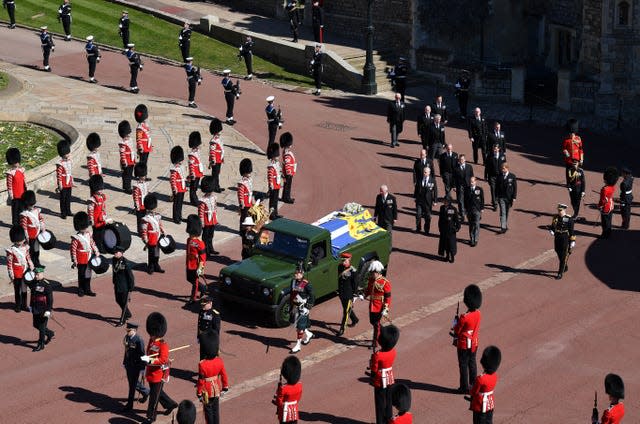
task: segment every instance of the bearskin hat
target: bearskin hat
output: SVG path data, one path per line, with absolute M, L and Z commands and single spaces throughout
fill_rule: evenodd
M 10 240 L 12 243 L 16 243 L 25 240 L 26 237 L 24 229 L 19 225 L 13 225 L 10 229 Z
M 622 379 L 619 375 L 610 373 L 605 378 L 605 392 L 609 395 L 618 399 L 624 399 L 624 384 Z
M 605 184 L 611 186 L 615 185 L 619 177 L 618 171 L 616 167 L 610 166 L 611 167 L 607 167 L 603 175 L 603 177 Z
M 176 420 L 178 424 L 194 424 L 196 420 L 197 413 L 195 404 L 189 400 L 184 400 L 180 402 L 178 407 L 176 416 Z
M 399 329 L 393 324 L 387 326 L 383 326 L 380 332 L 379 341 L 380 346 L 382 351 L 388 351 L 394 348 L 398 341 L 400 333 Z
M 147 175 L 147 168 L 146 164 L 142 163 L 137 163 L 134 167 L 134 174 L 136 178 L 140 178 L 148 176 Z
M 244 175 L 252 173 L 253 171 L 252 163 L 250 159 L 246 158 L 242 159 L 239 166 L 239 170 L 240 174 L 244 176 Z
M 199 131 L 194 131 L 189 134 L 188 144 L 191 149 L 195 148 L 200 146 L 202 142 L 201 139 L 201 135 Z
M 145 104 L 140 104 L 136 106 L 134 113 L 134 117 L 136 121 L 136 122 L 141 123 L 148 119 L 148 110 Z
M 125 120 L 122 120 L 118 125 L 118 133 L 121 138 L 123 138 L 131 134 L 132 130 L 129 121 Z
M 293 137 L 291 133 L 289 132 L 284 132 L 280 137 L 279 141 L 282 148 L 287 148 L 293 145 Z
M 210 193 L 214 191 L 214 184 L 213 177 L 210 175 L 206 175 L 208 176 L 203 177 L 200 182 L 200 187 L 203 193 Z
M 471 310 L 476 310 L 480 308 L 482 303 L 482 293 L 479 287 L 475 283 L 467 286 L 464 290 L 463 299 L 464 304 Z
M 296 356 L 290 355 L 283 361 L 281 369 L 281 376 L 286 380 L 287 384 L 296 384 L 300 380 L 301 374 L 301 362 Z
M 197 214 L 191 214 L 187 216 L 187 221 L 186 232 L 191 236 L 200 236 L 203 230 L 202 226 L 202 222 L 200 218 Z
M 101 140 L 99 134 L 92 132 L 87 136 L 86 141 L 86 146 L 88 150 L 92 151 L 100 147 L 101 145 Z
M 579 130 L 579 122 L 576 118 L 572 118 L 567 121 L 565 128 L 566 126 L 566 131 L 570 133 L 577 133 Z
M 17 163 L 21 162 L 21 153 L 19 149 L 14 147 L 7 149 L 6 154 L 6 160 L 9 165 L 13 165 Z
M 66 140 L 60 140 L 57 145 L 57 151 L 59 156 L 64 156 L 70 153 L 70 143 Z
M 173 164 L 177 164 L 180 162 L 184 161 L 184 151 L 182 147 L 180 146 L 174 146 L 171 150 L 170 155 L 171 163 Z
M 212 359 L 218 356 L 219 352 L 219 335 L 215 332 L 211 332 L 205 336 L 200 338 L 200 345 L 203 353 L 204 359 Z
M 146 195 L 143 203 L 146 210 L 153 210 L 157 208 L 158 202 L 157 196 L 155 194 L 151 193 L 151 194 Z
M 36 203 L 36 196 L 34 191 L 32 190 L 29 190 L 25 191 L 22 198 L 27 207 L 31 207 L 35 205 Z
M 165 317 L 161 313 L 157 312 L 153 312 L 148 315 L 146 322 L 146 330 L 149 335 L 153 337 L 162 337 L 166 334 L 167 330 L 167 322 Z
M 500 365 L 501 361 L 501 352 L 499 348 L 491 345 L 484 349 L 480 362 L 486 373 L 491 374 L 495 373 L 498 369 Z
M 392 405 L 398 409 L 399 413 L 403 414 L 409 411 L 411 407 L 411 393 L 409 388 L 407 385 L 400 383 L 392 386 L 391 393 Z
M 100 175 L 92 175 L 89 179 L 89 185 L 91 194 L 93 194 L 104 189 L 104 184 L 103 177 Z
M 279 157 L 280 153 L 280 145 L 277 143 L 273 143 L 268 146 L 267 153 L 268 160 L 269 159 L 273 159 Z
M 75 214 L 73 218 L 73 225 L 75 230 L 77 231 L 81 231 L 88 228 L 90 224 L 89 222 L 89 218 L 87 213 L 83 211 L 80 211 Z
M 212 135 L 220 133 L 223 129 L 222 123 L 218 118 L 214 117 L 210 123 L 209 130 Z

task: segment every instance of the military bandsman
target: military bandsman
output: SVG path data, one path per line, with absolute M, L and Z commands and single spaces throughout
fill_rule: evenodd
M 96 175 L 89 179 L 90 192 L 91 196 L 87 203 L 87 214 L 89 218 L 90 225 L 92 226 L 93 237 L 100 252 L 104 253 L 105 249 L 104 244 L 104 235 L 106 224 L 113 221 L 107 217 L 106 206 L 107 195 L 104 192 L 104 184 L 102 176 Z
M 136 213 L 137 231 L 138 236 L 142 234 L 142 218 L 146 215 L 144 204 L 144 200 L 149 192 L 147 180 L 147 169 L 145 165 L 139 163 L 134 166 L 135 180 L 133 186 L 132 193 L 135 215 Z
M 47 328 L 48 320 L 52 313 L 53 307 L 53 292 L 50 283 L 44 279 L 44 266 L 39 266 L 34 269 L 35 275 L 35 279 L 31 282 L 27 283 L 31 291 L 31 295 L 30 306 L 33 317 L 33 327 L 38 330 L 39 335 L 37 345 L 33 350 L 34 352 L 43 350 L 55 335 L 53 331 Z
M 249 209 L 254 205 L 252 178 L 251 175 L 253 171 L 251 159 L 245 158 L 241 160 L 239 167 L 239 172 L 241 175 L 241 179 L 237 185 L 237 191 L 240 214 L 240 226 L 248 216 Z
M 280 190 L 282 185 L 282 169 L 279 161 L 280 151 L 280 147 L 278 143 L 273 143 L 268 146 L 267 152 L 267 156 L 269 160 L 267 171 L 269 206 L 270 215 L 271 219 L 275 219 L 279 217 L 278 210 L 278 202 L 280 194 Z
M 147 121 L 148 119 L 148 110 L 145 104 L 140 104 L 135 108 L 134 117 L 137 123 L 136 132 L 136 147 L 139 159 L 139 163 L 143 163 L 149 169 L 147 162 L 150 153 L 153 149 L 151 135 L 151 130 Z
M 291 283 L 290 300 L 291 304 L 290 309 L 290 321 L 296 326 L 297 340 L 295 346 L 291 349 L 291 353 L 298 353 L 301 349 L 301 345 L 305 345 L 309 344 L 314 335 L 309 329 L 311 324 L 310 319 L 310 311 L 313 306 L 315 301 L 315 297 L 312 286 L 304 277 L 304 271 L 300 264 L 294 272 L 294 277 Z
M 200 68 L 193 65 L 193 57 L 187 57 L 186 62 L 184 66 L 187 77 L 188 87 L 188 107 L 197 108 L 197 104 L 195 103 L 196 87 L 202 83 L 202 79 L 201 75 Z
M 171 198 L 173 203 L 172 214 L 173 222 L 177 224 L 182 223 L 182 210 L 187 184 L 187 180 L 182 167 L 182 163 L 184 160 L 184 152 L 182 146 L 174 146 L 170 153 L 170 158 L 172 165 L 170 169 L 170 182 L 172 194 Z
M 294 424 L 298 422 L 299 416 L 299 404 L 302 394 L 302 383 L 300 382 L 301 372 L 301 362 L 296 356 L 288 356 L 283 362 L 281 368 L 280 377 L 272 403 L 276 406 L 276 415 L 279 423 L 287 424 Z
M 15 300 L 14 310 L 17 314 L 22 310 L 27 310 L 27 287 L 24 281 L 24 277 L 26 273 L 34 268 L 29 251 L 28 245 L 25 243 L 26 239 L 24 229 L 18 225 L 13 225 L 10 229 L 9 235 L 12 245 L 6 249 L 6 260 L 9 279 L 13 284 Z
M 36 197 L 35 192 L 31 190 L 27 190 L 24 194 L 23 199 L 26 207 L 27 208 L 20 213 L 20 226 L 24 229 L 28 242 L 30 255 L 36 268 L 41 265 L 39 258 L 40 254 L 40 246 L 38 241 L 38 237 L 46 228 L 42 213 L 40 208 L 36 207 Z
M 88 63 L 89 69 L 89 83 L 95 83 L 99 82 L 95 79 L 96 64 L 100 62 L 101 56 L 100 52 L 97 46 L 93 41 L 95 36 L 89 34 L 86 39 L 85 51 Z
M 183 58 L 183 61 L 186 62 L 186 60 L 190 55 L 190 41 L 192 30 L 189 23 L 185 22 L 182 29 L 180 30 L 178 39 L 179 43 L 179 47 Z
M 563 204 L 558 204 L 558 214 L 554 216 L 551 224 L 550 231 L 551 235 L 554 236 L 554 248 L 559 260 L 559 267 L 556 279 L 561 279 L 564 272 L 568 271 L 568 267 L 567 262 L 572 250 L 575 246 L 574 219 L 566 213 L 567 205 Z
M 215 336 L 200 340 L 201 346 L 205 357 L 198 363 L 198 380 L 196 386 L 196 393 L 203 406 L 203 410 L 206 424 L 217 424 L 220 422 L 219 415 L 219 403 L 220 397 L 226 393 L 229 389 L 228 379 L 223 360 L 219 356 L 219 338 Z
M 118 132 L 120 139 L 118 143 L 119 150 L 120 166 L 122 173 L 122 189 L 129 194 L 132 192 L 131 183 L 135 163 L 136 165 L 136 160 L 135 147 L 130 136 L 132 131 L 130 123 L 124 119 L 118 126 Z
M 222 165 L 224 162 L 224 145 L 221 133 L 223 128 L 220 120 L 214 117 L 210 123 L 209 129 L 212 136 L 209 143 L 209 166 L 212 172 L 214 190 L 216 193 L 220 193 L 225 190 L 220 187 L 220 182 L 219 178 Z
M 51 68 L 49 64 L 49 58 L 52 51 L 55 51 L 55 44 L 51 35 L 48 31 L 48 27 L 45 26 L 40 27 L 41 31 L 39 35 L 41 43 L 41 47 L 43 52 L 43 69 L 47 72 L 51 72 Z
M 467 312 L 455 317 L 451 333 L 454 339 L 454 345 L 456 346 L 459 369 L 459 384 L 458 393 L 463 394 L 469 394 L 470 387 L 476 379 L 477 374 L 476 357 L 479 342 L 478 340 L 481 317 L 479 309 L 482 303 L 482 293 L 479 287 L 475 284 L 471 284 L 464 289 L 463 296 L 463 302 L 468 308 Z
M 128 391 L 127 402 L 124 408 L 124 412 L 131 411 L 133 407 L 134 396 L 136 391 L 142 395 L 139 401 L 141 403 L 146 402 L 149 394 L 149 390 L 144 384 L 144 378 L 145 362 L 140 359 L 145 355 L 145 347 L 143 339 L 138 333 L 138 324 L 131 322 L 127 322 L 126 329 L 126 334 L 123 340 L 124 350 L 123 366 L 126 372 L 128 384 Z
M 202 221 L 198 215 L 192 214 L 187 217 L 187 229 L 188 237 L 186 243 L 186 279 L 192 286 L 189 304 L 193 303 L 200 298 L 200 293 L 199 278 L 204 275 L 204 270 L 207 258 L 205 242 L 201 238 L 203 230 Z
M 57 151 L 60 158 L 56 163 L 56 172 L 57 192 L 59 193 L 60 213 L 62 219 L 66 219 L 67 216 L 72 216 L 70 204 L 71 202 L 72 188 L 75 186 L 72 174 L 73 165 L 70 156 L 70 143 L 66 140 L 60 140 L 57 145 Z
M 368 267 L 369 277 L 368 284 L 363 296 L 369 300 L 369 317 L 370 323 L 373 327 L 372 349 L 375 349 L 378 344 L 382 318 L 389 320 L 391 301 L 391 282 L 383 276 L 384 266 L 379 260 L 373 260 Z
M 125 250 L 122 246 L 116 245 L 113 249 L 114 255 L 112 259 L 112 280 L 114 287 L 115 300 L 121 310 L 120 321 L 115 325 L 118 327 L 123 326 L 128 319 L 133 317 L 128 307 L 130 300 L 130 296 L 135 287 L 135 279 L 129 261 L 125 258 L 123 254 Z
M 73 221 L 74 229 L 78 232 L 73 235 L 70 250 L 71 259 L 72 263 L 71 268 L 77 268 L 78 288 L 77 296 L 81 297 L 85 295 L 93 297 L 97 295 L 91 290 L 91 283 L 92 271 L 89 263 L 92 256 L 99 256 L 99 252 L 95 242 L 89 229 L 90 226 L 89 217 L 86 212 L 80 211 L 74 215 Z
M 86 139 L 86 146 L 89 151 L 89 153 L 86 158 L 87 160 L 87 169 L 90 177 L 94 175 L 98 175 L 102 176 L 102 166 L 101 159 L 99 151 L 98 151 L 101 145 L 101 141 L 100 137 L 97 133 L 93 132 L 88 135 Z
M 399 339 L 400 331 L 394 324 L 382 327 L 380 335 L 380 350 L 376 350 L 372 353 L 369 366 L 371 374 L 371 384 L 374 388 L 374 397 L 376 424 L 387 424 L 392 417 L 391 391 L 395 380 L 393 367 L 397 354 L 395 347 Z
M 217 216 L 217 199 L 213 191 L 213 179 L 211 176 L 207 176 L 202 179 L 202 189 L 204 196 L 200 198 L 198 208 L 198 215 L 203 225 L 202 235 L 206 248 L 206 254 L 208 259 L 213 259 L 214 256 L 220 253 L 214 249 L 213 242 L 215 227 L 218 223 Z
M 164 273 L 165 271 L 160 267 L 159 263 L 160 251 L 158 243 L 161 236 L 165 234 L 161 219 L 163 218 L 160 214 L 155 212 L 157 205 L 157 198 L 155 194 L 151 193 L 144 198 L 144 205 L 146 214 L 143 218 L 142 233 L 141 237 L 148 253 L 147 273 L 152 274 L 155 272 Z
M 297 171 L 297 166 L 298 164 L 292 150 L 293 142 L 293 137 L 290 132 L 286 132 L 280 136 L 280 146 L 284 149 L 283 156 L 284 174 L 283 172 L 284 180 L 284 186 L 283 190 L 282 201 L 286 203 L 292 204 L 296 201 L 291 196 L 293 178 Z
M 21 165 L 21 153 L 19 149 L 14 147 L 12 147 L 6 150 L 6 160 L 9 167 L 5 172 L 6 183 L 8 196 L 11 205 L 12 223 L 14 225 L 18 224 L 20 220 L 20 214 L 24 208 L 24 203 L 23 196 L 28 187 L 26 185 L 25 170 Z
M 189 134 L 188 143 L 190 149 L 188 155 L 188 163 L 189 173 L 188 177 L 189 183 L 189 192 L 190 202 L 192 206 L 198 207 L 199 203 L 198 195 L 197 193 L 200 185 L 200 181 L 204 174 L 204 167 L 200 155 L 200 147 L 202 143 L 200 131 L 194 131 Z

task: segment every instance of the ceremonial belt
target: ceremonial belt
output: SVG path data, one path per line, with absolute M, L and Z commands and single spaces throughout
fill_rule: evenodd
M 376 296 L 371 296 L 371 300 L 383 300 L 384 298 L 384 296 L 382 295 L 378 295 Z
M 214 377 L 208 377 L 204 380 L 211 383 L 211 385 L 213 397 L 219 397 L 221 393 L 221 389 L 220 389 L 218 376 L 212 376 Z
M 268 119 L 268 122 L 272 122 L 276 120 L 275 118 L 271 119 Z
M 382 388 L 386 388 L 391 385 L 394 384 L 394 378 L 392 370 L 392 366 L 388 368 L 384 368 L 380 370 L 381 380 L 382 384 Z
M 284 423 L 290 421 L 290 418 L 294 418 L 296 417 L 297 407 L 297 401 L 285 401 L 283 404 L 283 413 L 282 422 Z M 290 417 L 290 415 L 293 415 L 293 417 Z
M 41 44 L 42 47 L 46 47 L 50 45 L 47 43 L 45 44 Z
M 491 395 L 493 395 L 494 391 L 490 391 L 488 392 L 483 392 L 479 393 L 482 397 L 482 413 L 488 412 L 487 411 L 488 397 Z
M 632 194 L 633 190 L 629 190 L 624 193 L 626 194 L 629 195 L 627 194 Z
M 224 90 L 225 93 L 231 93 L 234 91 L 232 90 Z
M 196 75 L 190 75 L 186 78 L 191 79 Z

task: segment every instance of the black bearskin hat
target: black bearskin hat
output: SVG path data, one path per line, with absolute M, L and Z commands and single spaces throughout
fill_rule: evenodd
M 89 222 L 89 218 L 86 212 L 82 211 L 80 211 L 75 214 L 73 218 L 73 224 L 74 228 L 76 231 L 80 231 L 85 229 L 89 227 L 90 223 Z
M 577 119 L 573 118 L 572 118 L 567 121 L 566 126 L 566 131 L 570 133 L 577 133 L 579 130 L 579 123 Z
M 118 125 L 118 133 L 121 138 L 123 138 L 131 134 L 132 130 L 129 121 L 125 120 L 122 120 Z
M 6 160 L 9 165 L 13 165 L 17 163 L 21 162 L 21 153 L 19 149 L 14 147 L 7 149 L 6 154 Z
M 146 210 L 153 210 L 157 208 L 158 202 L 157 196 L 155 194 L 151 193 L 151 194 L 146 195 L 143 203 Z
M 287 384 L 296 384 L 300 380 L 301 374 L 301 363 L 299 359 L 292 355 L 285 358 L 282 364 L 281 371 L 281 376 L 286 380 Z
M 190 214 L 187 218 L 186 232 L 191 236 L 200 236 L 203 230 L 201 221 L 200 217 L 196 214 Z
M 136 178 L 140 178 L 148 176 L 147 175 L 147 168 L 146 164 L 142 163 L 137 163 L 134 167 L 134 174 Z
M 173 164 L 177 164 L 180 162 L 184 161 L 184 151 L 182 147 L 180 146 L 174 146 L 171 150 L 170 155 L 171 163 Z
M 88 150 L 92 151 L 100 147 L 101 145 L 101 141 L 100 137 L 97 133 L 93 132 L 87 136 L 86 141 L 86 146 Z
M 28 190 L 24 192 L 23 197 L 23 201 L 26 205 L 28 207 L 34 206 L 36 203 L 36 197 L 35 192 L 31 190 Z
M 209 130 L 212 135 L 220 133 L 223 130 L 222 123 L 218 118 L 214 117 L 210 123 Z
M 279 157 L 280 153 L 280 145 L 277 143 L 273 143 L 268 146 L 267 153 L 268 160 L 269 159 L 273 159 Z
M 214 184 L 213 177 L 210 175 L 206 175 L 208 176 L 203 177 L 200 182 L 200 187 L 203 193 L 210 193 L 214 191 Z
M 140 104 L 135 108 L 134 115 L 136 122 L 141 123 L 145 121 L 148 117 L 148 110 L 145 104 Z
M 12 243 L 16 243 L 25 240 L 26 237 L 24 229 L 19 225 L 13 225 L 10 229 L 10 240 Z
M 389 351 L 394 348 L 398 341 L 400 333 L 399 329 L 394 325 L 390 324 L 392 325 L 384 326 L 381 329 L 379 339 L 379 343 L 382 351 Z
M 609 166 L 611 167 L 607 167 L 603 175 L 603 177 L 605 184 L 611 186 L 615 185 L 619 177 L 618 171 L 616 167 Z
M 480 362 L 486 373 L 491 374 L 495 373 L 498 369 L 500 365 L 501 361 L 501 352 L 499 348 L 495 346 L 489 346 L 484 349 Z
M 411 394 L 410 390 L 408 386 L 400 383 L 401 384 L 394 384 L 391 389 L 391 393 L 392 405 L 398 410 L 401 415 L 409 411 L 411 407 Z
M 609 395 L 618 399 L 624 399 L 624 384 L 622 379 L 619 375 L 610 373 L 605 378 L 605 392 Z
M 252 163 L 250 159 L 246 158 L 242 159 L 239 166 L 239 170 L 240 174 L 244 176 L 244 175 L 252 173 L 253 171 Z
M 201 135 L 199 131 L 194 131 L 189 134 L 188 144 L 191 149 L 195 148 L 200 146 L 202 142 L 201 139 Z
M 279 141 L 282 148 L 287 148 L 293 145 L 293 137 L 291 133 L 289 132 L 284 132 L 280 137 Z
M 167 330 L 167 322 L 165 317 L 161 313 L 157 312 L 153 312 L 148 315 L 146 322 L 146 330 L 149 335 L 153 337 L 162 337 L 166 334 Z
M 104 184 L 103 177 L 100 175 L 92 175 L 89 179 L 89 185 L 91 194 L 93 194 L 104 189 Z
M 219 352 L 219 335 L 215 332 L 211 332 L 205 336 L 200 338 L 200 346 L 203 353 L 204 359 L 212 359 L 218 356 Z
M 195 404 L 189 400 L 184 400 L 180 402 L 178 407 L 176 416 L 176 420 L 178 424 L 194 424 L 196 420 L 197 413 Z
M 479 287 L 475 284 L 471 284 L 466 287 L 464 291 L 463 297 L 463 301 L 466 306 L 471 310 L 476 310 L 480 308 L 482 303 L 482 293 Z
M 61 156 L 61 157 L 70 153 L 70 143 L 66 140 L 60 140 L 57 145 L 57 151 L 59 156 Z

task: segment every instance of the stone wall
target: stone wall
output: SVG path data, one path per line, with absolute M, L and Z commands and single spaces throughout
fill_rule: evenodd
M 508 70 L 490 70 L 478 73 L 475 75 L 474 94 L 479 97 L 488 98 L 505 101 L 510 101 L 511 97 L 511 71 L 507 69 Z
M 599 81 L 586 80 L 575 80 L 571 81 L 570 94 L 570 107 L 572 112 L 581 113 L 595 113 L 595 105 L 596 95 L 599 89 Z

